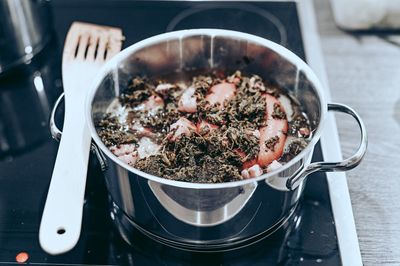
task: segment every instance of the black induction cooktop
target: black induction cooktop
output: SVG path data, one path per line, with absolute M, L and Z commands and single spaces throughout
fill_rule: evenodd
M 62 46 L 67 30 L 73 21 L 82 21 L 120 27 L 126 36 L 125 47 L 145 38 L 168 31 L 191 28 L 218 28 L 242 31 L 266 38 L 285 46 L 304 59 L 305 57 L 296 5 L 292 2 L 201 2 L 159 1 L 79 0 L 66 1 L 54 0 L 52 4 L 54 16 L 54 37 L 44 50 L 28 64 L 18 67 L 0 76 L 0 264 L 11 264 L 22 259 L 32 264 L 43 265 L 255 265 L 340 265 L 340 255 L 326 177 L 323 173 L 316 173 L 308 180 L 303 197 L 290 223 L 269 237 L 250 246 L 232 251 L 213 253 L 190 252 L 174 249 L 155 242 L 136 232 L 134 247 L 130 246 L 122 240 L 111 224 L 108 208 L 108 197 L 101 171 L 94 156 L 91 157 L 85 199 L 82 233 L 77 246 L 70 252 L 57 256 L 49 256 L 39 247 L 38 234 L 39 226 L 57 150 L 57 142 L 51 138 L 48 128 L 48 120 L 52 106 L 62 90 L 60 59 Z M 315 160 L 322 160 L 321 148 L 317 145 L 314 155 Z

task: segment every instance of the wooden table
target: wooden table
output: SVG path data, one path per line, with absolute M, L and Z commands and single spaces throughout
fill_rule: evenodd
M 369 148 L 364 160 L 359 167 L 347 173 L 348 182 L 363 261 L 365 265 L 400 265 L 400 146 L 400 45 L 396 45 L 389 42 L 383 37 L 373 33 L 357 34 L 347 33 L 338 29 L 335 25 L 329 1 L 314 0 L 322 48 L 328 79 L 333 101 L 347 104 L 357 110 L 365 122 L 369 136 Z M 358 131 L 353 121 L 341 116 L 336 116 L 341 140 L 341 146 L 344 156 L 355 150 L 358 142 Z M 400 38 L 400 34 L 394 38 Z

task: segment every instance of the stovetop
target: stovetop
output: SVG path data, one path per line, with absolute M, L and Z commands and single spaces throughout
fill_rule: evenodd
M 103 265 L 311 265 L 341 265 L 341 259 L 326 177 L 324 173 L 316 173 L 308 178 L 303 197 L 289 227 L 279 230 L 271 236 L 251 246 L 237 250 L 217 253 L 204 253 L 181 251 L 157 243 L 136 232 L 134 247 L 127 245 L 113 228 L 109 217 L 107 193 L 102 175 L 95 157 L 91 156 L 85 199 L 82 233 L 77 246 L 70 252 L 57 256 L 49 256 L 39 247 L 38 234 L 39 226 L 57 150 L 57 142 L 51 138 L 48 128 L 48 120 L 51 109 L 62 88 L 60 69 L 61 48 L 67 31 L 71 23 L 75 20 L 121 27 L 126 37 L 125 47 L 144 38 L 167 31 L 190 28 L 223 28 L 251 33 L 282 44 L 305 60 L 305 56 L 296 4 L 291 2 L 226 2 L 108 1 L 78 0 L 69 1 L 53 0 L 55 34 L 53 39 L 40 54 L 34 57 L 30 64 L 24 65 L 0 76 L 0 264 L 16 263 L 16 256 L 28 256 L 27 263 L 43 265 L 80 265 L 84 264 Z M 318 144 L 314 153 L 314 160 L 322 160 L 321 148 Z

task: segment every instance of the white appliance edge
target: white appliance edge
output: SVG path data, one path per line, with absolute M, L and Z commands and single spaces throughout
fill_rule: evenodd
M 327 179 L 329 188 L 332 207 L 342 263 L 345 266 L 363 266 L 359 245 L 354 219 L 348 187 L 345 172 L 333 172 L 327 174 Z M 298 3 L 298 10 L 307 62 L 319 78 L 325 89 L 325 94 L 329 103 L 331 101 L 331 97 L 321 48 L 316 23 L 315 13 L 313 1 L 309 0 L 301 0 L 296 2 Z M 328 116 L 321 138 L 321 144 L 323 155 L 325 161 L 341 161 L 342 157 L 336 123 L 334 116 L 331 112 Z

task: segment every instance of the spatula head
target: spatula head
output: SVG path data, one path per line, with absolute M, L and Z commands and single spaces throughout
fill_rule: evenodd
M 80 22 L 74 22 L 71 26 L 66 38 L 63 55 L 63 63 L 71 60 L 88 61 L 105 62 L 121 50 L 122 42 L 125 38 L 122 34 L 122 30 L 118 28 L 98 25 Z

